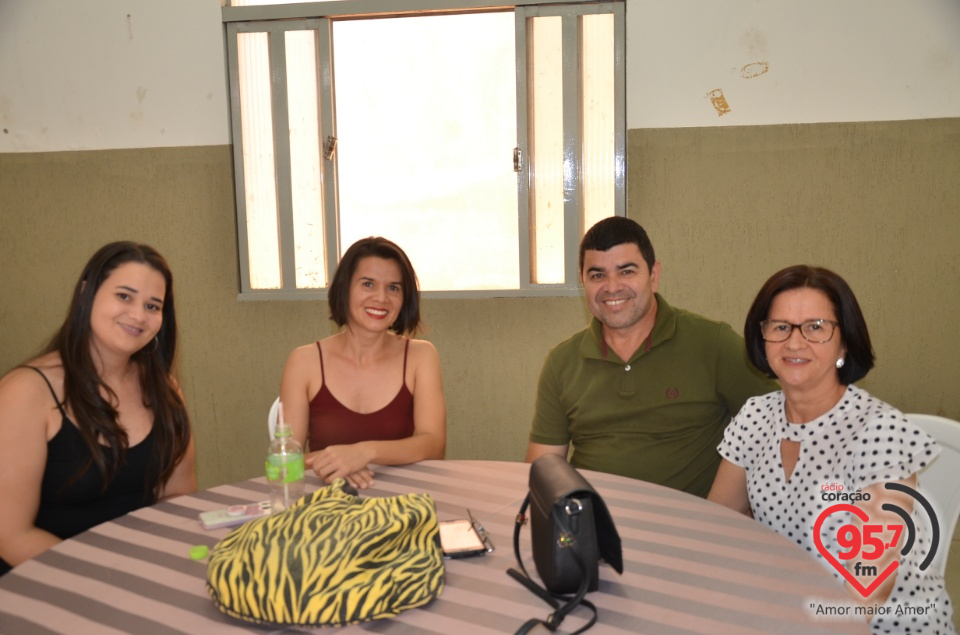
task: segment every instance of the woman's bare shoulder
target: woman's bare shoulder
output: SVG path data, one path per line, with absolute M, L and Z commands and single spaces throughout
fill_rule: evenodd
M 288 356 L 288 363 L 293 362 L 297 362 L 297 363 L 314 358 L 318 356 L 317 342 L 315 341 L 297 347 L 292 350 Z
M 436 354 L 436 348 L 430 341 L 421 339 L 411 339 L 409 341 L 410 350 L 411 354 L 415 352 L 423 354 Z
M 62 377 L 63 373 L 63 367 L 61 358 L 59 352 L 54 351 L 40 356 L 22 365 L 29 366 L 40 369 L 46 374 L 48 373 Z
M 416 366 L 421 364 L 430 365 L 439 365 L 439 356 L 437 350 L 433 344 L 427 340 L 413 339 L 409 339 L 409 364 Z
M 297 383 L 305 382 L 310 383 L 312 377 L 320 372 L 319 354 L 317 348 L 317 341 L 297 347 L 292 350 L 286 360 L 281 380 L 281 384 L 292 382 Z
M 59 353 L 51 352 L 30 360 L 12 369 L 0 379 L 0 385 L 9 381 L 15 383 L 26 382 L 30 384 L 37 382 L 44 383 L 37 372 L 38 369 L 55 387 L 62 386 L 64 373 Z
M 35 407 L 40 411 L 46 411 L 54 401 L 48 381 L 57 395 L 62 400 L 63 370 L 58 353 L 51 353 L 32 360 L 11 370 L 0 379 L 0 407 L 11 408 Z M 43 373 L 43 377 L 38 374 L 37 369 Z

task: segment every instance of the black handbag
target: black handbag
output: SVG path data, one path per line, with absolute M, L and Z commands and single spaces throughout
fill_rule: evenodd
M 555 611 L 545 620 L 531 619 L 517 631 L 518 635 L 527 632 L 541 623 L 554 632 L 566 615 L 581 604 L 593 612 L 592 620 L 574 633 L 580 633 L 591 627 L 597 620 L 597 608 L 585 597 L 587 592 L 598 590 L 599 560 L 603 559 L 619 573 L 623 571 L 621 541 L 604 501 L 586 480 L 559 455 L 546 454 L 531 465 L 529 480 L 529 493 L 520 507 L 514 531 L 514 551 L 520 570 L 509 569 L 507 573 L 552 606 Z M 528 506 L 530 511 L 530 524 L 534 562 L 545 589 L 531 579 L 522 561 L 519 548 L 520 528 L 525 523 Z

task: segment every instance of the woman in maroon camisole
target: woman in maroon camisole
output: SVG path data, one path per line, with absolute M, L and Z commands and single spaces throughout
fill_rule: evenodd
M 288 357 L 283 373 L 280 392 L 284 416 L 298 441 L 308 446 L 305 464 L 328 483 L 343 476 L 353 485 L 364 489 L 374 482 L 370 464 L 391 465 L 443 458 L 445 447 L 445 403 L 442 386 L 439 358 L 431 342 L 411 338 L 420 328 L 418 281 L 409 260 L 401 248 L 385 238 L 373 237 L 357 241 L 342 257 L 329 288 L 330 317 L 340 329 L 335 335 L 297 348 Z

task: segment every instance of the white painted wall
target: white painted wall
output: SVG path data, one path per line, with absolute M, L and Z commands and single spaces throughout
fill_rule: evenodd
M 922 119 L 960 116 L 960 0 L 627 0 L 627 128 L 645 128 Z M 720 88 L 731 111 L 720 116 L 707 93 Z M 748 79 L 741 76 L 742 67 L 766 62 L 768 72 Z
M 915 119 L 960 116 L 960 0 L 627 0 L 627 128 L 766 124 Z M 229 137 L 220 0 L 0 0 L 0 153 L 228 144 Z M 720 116 L 708 93 L 720 89 L 730 111 Z M 766 73 L 747 79 L 742 76 L 745 65 L 755 72 L 766 66 Z
M 121 148 L 221 145 L 229 143 L 228 112 L 220 0 L 0 0 L 0 152 L 24 152 Z

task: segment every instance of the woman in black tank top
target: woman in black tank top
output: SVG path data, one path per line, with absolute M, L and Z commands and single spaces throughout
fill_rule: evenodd
M 0 574 L 66 538 L 168 496 L 195 492 L 194 451 L 188 415 L 172 371 L 177 336 L 172 273 L 162 256 L 149 246 L 124 241 L 105 245 L 88 262 L 75 287 L 67 318 L 42 355 L 0 378 L 0 510 Z

